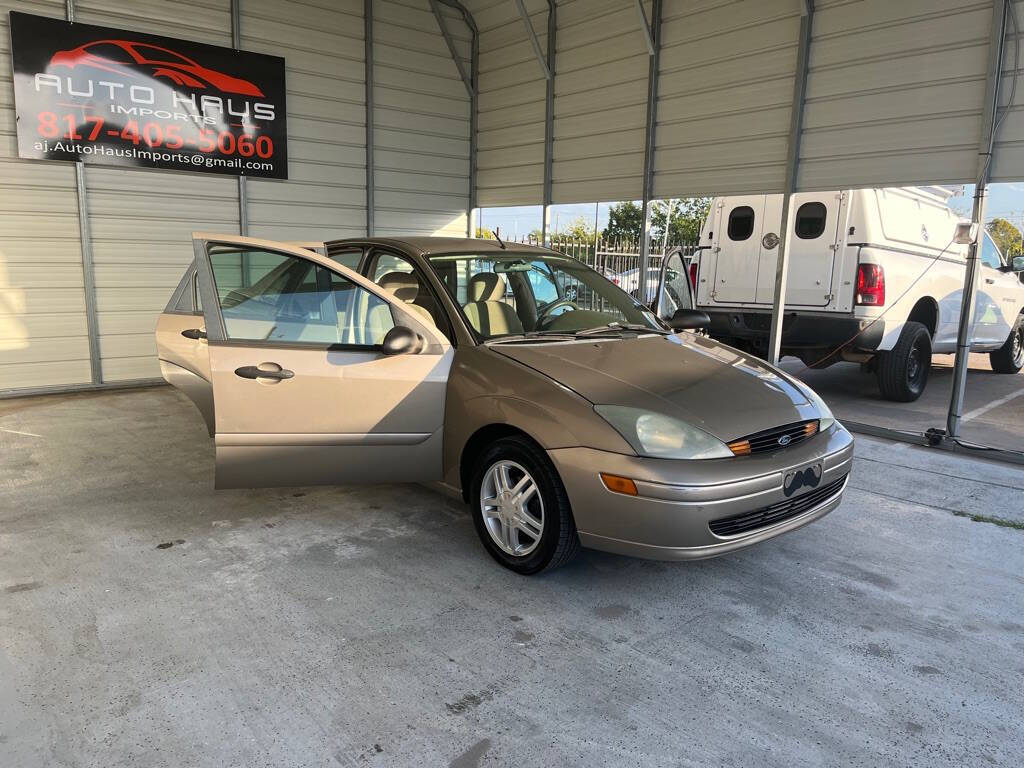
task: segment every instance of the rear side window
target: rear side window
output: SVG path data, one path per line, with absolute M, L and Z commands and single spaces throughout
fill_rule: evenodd
M 801 205 L 796 213 L 795 226 L 796 236 L 801 239 L 814 239 L 822 235 L 826 227 L 827 210 L 825 205 L 820 202 L 808 202 Z
M 753 208 L 749 206 L 740 206 L 732 210 L 729 216 L 727 230 L 729 239 L 735 241 L 741 241 L 749 239 L 753 233 L 755 216 Z

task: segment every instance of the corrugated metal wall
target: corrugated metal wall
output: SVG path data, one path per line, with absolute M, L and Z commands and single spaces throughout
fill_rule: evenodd
M 800 24 L 799 3 L 794 0 L 728 0 L 664 0 L 653 196 L 664 197 L 780 191 L 783 187 Z
M 1003 80 L 999 104 L 1009 104 L 1012 94 L 1013 102 L 1000 128 L 993 156 L 992 177 L 994 181 L 1018 181 L 1024 178 L 1024 0 L 1014 0 L 1016 31 L 1011 23 L 1004 54 Z M 1016 78 L 1017 86 L 1014 93 L 1013 83 Z
M 466 235 L 469 186 L 470 98 L 427 0 L 374 0 L 374 95 L 375 233 Z M 468 57 L 469 31 L 452 17 L 451 29 L 461 56 Z
M 818 0 L 814 17 L 798 181 L 799 189 L 831 189 L 854 186 L 890 186 L 919 183 L 960 183 L 975 177 L 990 43 L 992 3 L 960 0 Z
M 286 58 L 289 180 L 249 179 L 248 184 L 249 235 L 296 241 L 321 240 L 365 234 L 366 183 L 364 30 L 362 0 L 309 1 L 293 0 L 243 0 L 240 5 L 241 48 Z
M 622 0 L 568 0 L 558 4 L 557 14 L 553 184 L 552 201 L 558 203 L 635 199 L 641 198 L 644 154 L 649 57 L 635 3 Z M 651 3 L 645 2 L 649 18 Z
M 74 168 L 69 165 L 18 160 L 12 82 L 8 10 L 15 10 L 63 18 L 64 2 L 19 2 L 0 5 L 0 390 L 51 385 L 68 385 L 90 381 L 90 365 Z
M 480 207 L 538 204 L 543 198 L 546 80 L 515 4 L 509 0 L 480 0 L 470 4 L 480 35 L 480 82 L 478 132 L 477 200 Z M 547 53 L 548 0 L 527 0 L 526 7 L 543 52 Z

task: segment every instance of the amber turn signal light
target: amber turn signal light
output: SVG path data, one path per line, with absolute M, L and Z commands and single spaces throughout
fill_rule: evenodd
M 638 492 L 635 482 L 631 479 L 606 473 L 600 473 L 600 477 L 608 490 L 626 495 L 637 496 Z
M 751 453 L 751 448 L 748 440 L 739 440 L 727 444 L 729 449 L 737 456 L 748 455 Z

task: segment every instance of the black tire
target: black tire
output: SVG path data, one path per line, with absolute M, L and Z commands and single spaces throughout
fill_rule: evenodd
M 561 567 L 577 555 L 581 547 L 567 493 L 556 469 L 542 449 L 525 437 L 510 436 L 495 441 L 482 454 L 473 472 L 470 501 L 474 525 L 484 547 L 498 563 L 521 575 L 531 575 Z M 507 553 L 493 539 L 484 518 L 481 500 L 481 490 L 488 471 L 500 461 L 514 462 L 527 471 L 537 485 L 539 500 L 543 505 L 543 526 L 535 547 L 530 553 L 520 556 Z
M 886 399 L 899 402 L 911 402 L 917 400 L 925 389 L 931 364 L 931 338 L 928 330 L 923 324 L 913 321 L 906 321 L 894 349 L 878 354 L 876 371 L 879 388 Z
M 1020 316 L 1017 320 L 1003 346 L 999 349 L 989 354 L 991 367 L 996 373 L 1005 374 L 1017 374 L 1024 366 L 1024 316 Z

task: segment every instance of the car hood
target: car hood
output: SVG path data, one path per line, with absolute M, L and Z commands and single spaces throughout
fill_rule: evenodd
M 669 336 L 651 336 L 616 339 L 595 339 L 546 343 L 533 342 L 492 344 L 491 350 L 538 371 L 579 394 L 594 404 L 630 406 L 672 416 L 702 429 L 726 442 L 766 429 L 818 417 L 817 409 L 790 377 L 762 361 L 718 342 L 688 332 Z

